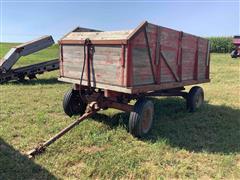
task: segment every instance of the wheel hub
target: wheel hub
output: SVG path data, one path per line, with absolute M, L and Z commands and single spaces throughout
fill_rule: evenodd
M 148 108 L 143 111 L 142 122 L 142 129 L 144 133 L 147 133 L 151 127 L 152 120 L 153 116 L 153 109 L 149 108 Z
M 196 98 L 196 107 L 198 108 L 202 105 L 203 101 L 203 96 L 201 92 Z

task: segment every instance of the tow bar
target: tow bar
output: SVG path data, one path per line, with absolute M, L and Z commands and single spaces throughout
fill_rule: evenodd
M 94 114 L 101 109 L 99 107 L 97 103 L 98 102 L 93 102 L 89 104 L 88 104 L 87 108 L 84 114 L 65 128 L 63 129 L 55 135 L 48 140 L 42 144 L 31 150 L 27 152 L 27 156 L 30 158 L 34 158 L 35 156 L 44 152 L 49 145 L 50 145 L 60 138 L 69 131 L 76 126 L 81 122 L 83 121 Z

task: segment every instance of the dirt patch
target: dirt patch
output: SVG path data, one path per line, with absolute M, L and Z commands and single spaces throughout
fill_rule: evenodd
M 92 147 L 85 147 L 81 150 L 85 153 L 92 153 L 90 154 L 94 153 L 101 152 L 105 150 L 107 148 L 95 146 L 90 146 Z
M 85 163 L 81 162 L 77 163 L 71 167 L 69 168 L 74 171 L 76 170 L 80 170 L 84 168 L 86 166 Z
M 236 157 L 236 164 L 239 169 L 240 169 L 240 155 Z

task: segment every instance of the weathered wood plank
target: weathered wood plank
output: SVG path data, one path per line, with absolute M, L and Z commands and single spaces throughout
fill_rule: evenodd
M 115 31 L 97 32 L 72 32 L 70 33 L 65 37 L 61 40 L 84 40 L 88 38 L 91 40 L 117 40 L 126 39 L 133 30 L 128 30 L 126 31 Z
M 98 81 L 102 83 L 111 83 L 115 85 L 119 85 L 122 83 L 121 80 L 121 68 L 123 68 L 121 65 L 121 46 L 111 46 L 95 45 L 94 48 L 95 49 L 91 66 L 92 70 L 91 71 L 91 80 L 95 82 Z M 64 76 L 73 78 L 78 79 L 80 78 L 83 66 L 84 58 L 84 49 L 82 45 L 63 45 L 63 72 Z M 86 68 L 84 74 L 84 79 L 86 79 Z
M 150 84 L 154 82 L 149 61 L 148 51 L 147 48 L 133 48 L 132 52 L 133 70 L 133 85 Z M 148 74 L 148 76 L 144 76 L 147 74 Z

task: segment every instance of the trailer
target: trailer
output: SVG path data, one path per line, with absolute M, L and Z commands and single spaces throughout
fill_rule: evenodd
M 59 59 L 54 59 L 52 60 L 51 60 L 43 62 L 30 65 L 13 69 L 10 69 L 9 71 L 2 73 L 0 73 L 0 84 L 3 83 L 14 80 L 22 81 L 27 77 L 30 79 L 35 79 L 37 74 L 42 74 L 46 72 L 53 71 L 59 69 Z
M 235 51 L 234 49 L 231 53 L 231 57 L 234 58 L 240 57 L 240 35 L 237 36 L 237 35 L 233 37 L 233 43 L 235 46 Z
M 54 44 L 54 40 L 53 40 L 52 36 L 44 36 L 34 40 L 24 43 L 10 49 L 6 55 L 0 61 L 0 84 L 3 83 L 13 80 L 20 80 L 20 81 L 24 80 L 26 76 L 30 79 L 36 78 L 37 73 L 38 74 L 43 74 L 44 72 L 53 71 L 59 69 L 59 60 L 55 59 L 39 63 L 33 64 L 28 66 L 12 69 L 14 65 L 22 56 L 26 56 L 49 47 Z
M 147 97 L 158 96 L 180 96 L 186 99 L 186 107 L 191 113 L 200 108 L 204 100 L 204 93 L 202 88 L 198 86 L 193 86 L 189 92 L 184 91 L 186 86 L 210 82 L 209 76 L 210 58 L 210 45 L 208 40 L 203 38 L 179 31 L 149 23 L 145 21 L 133 30 L 105 32 L 86 28 L 78 28 L 64 36 L 59 42 L 60 50 L 60 75 L 59 80 L 65 82 L 73 84 L 73 88 L 65 93 L 63 101 L 63 109 L 68 116 L 79 115 L 81 117 L 53 137 L 40 146 L 27 153 L 33 156 L 43 151 L 44 149 L 86 118 L 100 110 L 109 108 L 113 108 L 128 112 L 130 112 L 128 131 L 135 137 L 143 137 L 147 135 L 152 128 L 154 116 L 154 103 Z M 137 100 L 134 105 L 128 103 L 132 100 Z

